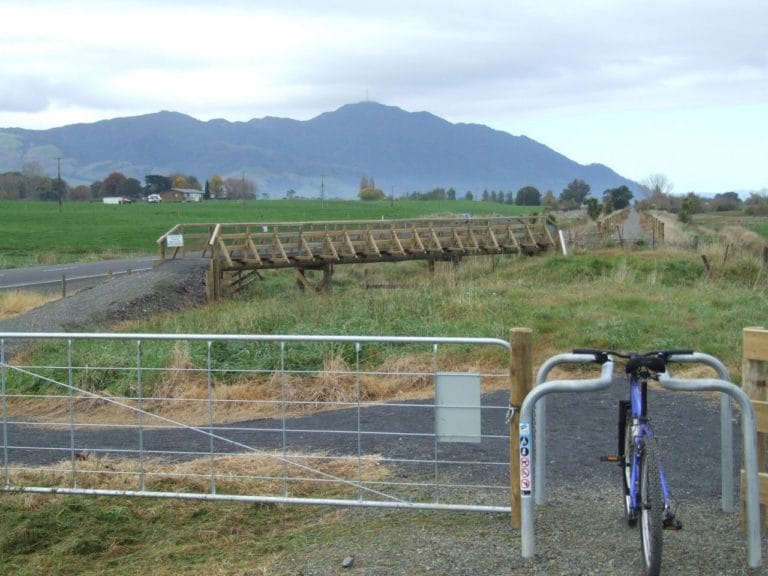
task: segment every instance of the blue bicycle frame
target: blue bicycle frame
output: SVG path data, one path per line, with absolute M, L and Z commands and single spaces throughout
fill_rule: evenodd
M 647 383 L 640 380 L 636 374 L 631 374 L 629 381 L 631 410 L 634 450 L 632 460 L 629 464 L 631 466 L 630 499 L 631 507 L 635 513 L 639 512 L 641 506 L 639 490 L 640 460 L 647 439 L 653 437 L 653 431 L 647 417 Z M 662 466 L 659 467 L 662 491 L 664 500 L 664 509 L 668 511 L 670 504 L 670 493 L 668 488 L 664 471 Z

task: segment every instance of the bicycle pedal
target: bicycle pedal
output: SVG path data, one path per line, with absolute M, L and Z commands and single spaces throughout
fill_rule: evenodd
M 677 519 L 673 517 L 668 517 L 663 520 L 663 529 L 670 531 L 678 531 L 683 529 L 682 522 Z
M 606 456 L 601 456 L 600 459 L 601 462 L 610 462 L 614 463 L 619 462 L 619 457 L 615 455 L 608 455 Z

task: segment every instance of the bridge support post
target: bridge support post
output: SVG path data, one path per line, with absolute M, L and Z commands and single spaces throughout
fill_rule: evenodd
M 314 289 L 317 293 L 322 291 L 329 292 L 332 288 L 332 279 L 334 268 L 332 263 L 324 263 L 321 268 L 323 275 L 322 279 L 315 287 L 306 276 L 306 270 L 311 268 L 294 268 L 298 288 L 302 291 L 308 288 Z

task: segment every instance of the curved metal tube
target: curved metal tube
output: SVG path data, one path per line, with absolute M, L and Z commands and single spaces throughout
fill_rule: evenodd
M 602 365 L 600 378 L 594 379 L 583 379 L 552 381 L 537 385 L 526 397 L 521 407 L 520 420 L 520 437 L 529 437 L 531 428 L 531 416 L 536 402 L 541 398 L 549 394 L 559 392 L 579 392 L 600 390 L 610 386 L 613 379 L 613 361 L 608 361 Z M 531 558 L 535 553 L 534 514 L 534 504 L 530 488 L 521 490 L 521 546 L 523 558 Z M 594 356 L 570 354 L 561 356 L 561 361 L 571 357 L 574 362 L 583 362 L 585 358 L 594 360 Z M 535 445 L 531 442 L 531 449 L 528 457 L 535 463 L 537 458 Z M 525 466 L 522 460 L 523 456 L 520 453 L 521 463 L 520 467 L 521 471 L 531 466 Z M 533 482 L 537 481 L 534 472 Z
M 736 511 L 734 499 L 734 477 L 733 430 L 732 425 L 733 417 L 730 396 L 726 393 L 722 393 L 720 406 L 721 454 L 721 506 L 723 511 L 731 513 Z M 695 363 L 708 365 L 716 371 L 720 380 L 731 382 L 731 378 L 728 369 L 718 358 L 704 353 L 695 352 L 691 355 L 672 355 L 668 361 L 678 363 Z
M 535 405 L 533 445 L 534 451 L 537 456 L 533 461 L 534 469 L 534 497 L 536 505 L 544 505 L 546 501 L 546 398 L 542 397 Z M 541 365 L 538 371 L 535 383 L 536 388 L 546 382 L 549 372 L 556 367 L 563 364 L 585 364 L 594 363 L 594 356 L 589 354 L 576 354 L 568 353 L 554 356 L 550 358 Z
M 742 427 L 744 458 L 744 465 L 746 480 L 746 503 L 748 554 L 748 565 L 753 568 L 761 566 L 761 544 L 759 503 L 759 483 L 757 463 L 757 439 L 754 410 L 751 401 L 744 391 L 731 382 L 717 379 L 675 379 L 664 373 L 659 376 L 659 381 L 664 388 L 677 391 L 717 391 L 727 394 L 738 402 L 742 412 Z

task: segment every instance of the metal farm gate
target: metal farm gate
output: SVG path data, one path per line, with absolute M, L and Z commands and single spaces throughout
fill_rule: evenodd
M 0 398 L 2 402 L 2 490 L 43 493 L 157 497 L 211 500 L 510 512 L 509 421 L 510 342 L 498 339 L 473 338 L 259 335 L 0 333 Z

